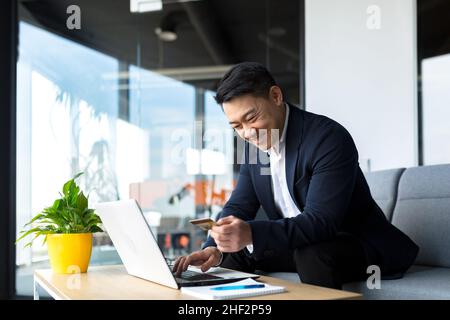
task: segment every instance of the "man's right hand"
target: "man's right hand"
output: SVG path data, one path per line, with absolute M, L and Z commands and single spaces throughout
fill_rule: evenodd
M 182 256 L 177 258 L 173 267 L 173 272 L 175 272 L 178 278 L 181 274 L 181 273 L 187 270 L 189 265 L 197 266 L 201 266 L 201 271 L 205 272 L 210 269 L 210 268 L 219 264 L 222 256 L 222 254 L 216 247 L 212 246 L 206 248 L 202 250 L 196 251 L 186 256 Z

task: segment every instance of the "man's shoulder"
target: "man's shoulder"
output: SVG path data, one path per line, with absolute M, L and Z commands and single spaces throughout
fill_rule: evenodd
M 343 128 L 343 126 L 335 120 L 332 119 L 324 115 L 319 114 L 308 111 L 303 109 L 298 106 L 288 102 L 290 109 L 290 111 L 293 116 L 297 118 L 299 117 L 303 118 L 304 124 L 305 126 L 313 128 Z
M 304 119 L 305 131 L 306 135 L 311 136 L 316 138 L 330 135 L 337 136 L 348 136 L 350 135 L 346 128 L 341 124 L 337 121 L 326 116 L 299 109 Z

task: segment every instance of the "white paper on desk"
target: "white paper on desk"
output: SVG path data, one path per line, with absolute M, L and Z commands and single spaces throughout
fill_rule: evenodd
M 245 297 L 265 295 L 279 293 L 284 292 L 286 288 L 279 286 L 275 286 L 267 284 L 262 288 L 241 289 L 231 290 L 225 290 L 221 291 L 211 290 L 212 288 L 217 287 L 231 286 L 242 285 L 247 285 L 262 284 L 250 278 L 239 281 L 231 283 L 208 286 L 182 287 L 181 292 L 195 297 L 203 299 L 211 300 L 220 299 L 218 300 L 227 299 L 240 298 Z
M 237 278 L 235 279 L 250 278 L 255 278 L 261 276 L 259 275 L 250 273 L 246 273 L 241 271 L 237 271 L 230 269 L 219 267 L 213 267 L 204 272 L 201 271 L 200 267 L 196 266 L 189 266 L 188 269 L 189 270 L 202 273 L 212 274 L 212 275 L 226 278 L 230 279 Z

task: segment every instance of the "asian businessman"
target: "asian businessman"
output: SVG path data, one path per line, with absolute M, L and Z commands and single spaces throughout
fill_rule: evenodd
M 241 166 L 237 186 L 220 214 L 217 225 L 213 227 L 203 249 L 177 259 L 174 265 L 174 272 L 181 273 L 190 265 L 200 266 L 204 272 L 215 265 L 248 272 L 257 270 L 297 272 L 302 282 L 332 288 L 341 289 L 343 283 L 367 279 L 367 266 L 378 265 L 384 278 L 400 278 L 412 264 L 417 256 L 419 248 L 410 238 L 390 223 L 372 197 L 367 183 L 358 163 L 358 153 L 352 137 L 343 126 L 329 118 L 304 111 L 285 101 L 281 89 L 267 69 L 258 63 L 245 62 L 235 66 L 225 74 L 219 83 L 215 99 L 222 108 L 230 124 L 245 142 L 244 162 Z M 269 220 L 254 220 L 261 205 Z M 257 161 L 251 161 L 256 153 Z

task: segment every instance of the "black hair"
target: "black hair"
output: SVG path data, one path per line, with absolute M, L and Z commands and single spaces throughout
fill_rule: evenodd
M 227 102 L 236 97 L 248 94 L 251 94 L 258 97 L 267 97 L 269 93 L 269 90 L 272 86 L 277 85 L 274 79 L 268 70 L 261 64 L 254 62 L 244 62 L 236 65 L 227 72 L 219 82 L 215 99 L 217 103 L 221 105 L 225 102 Z

